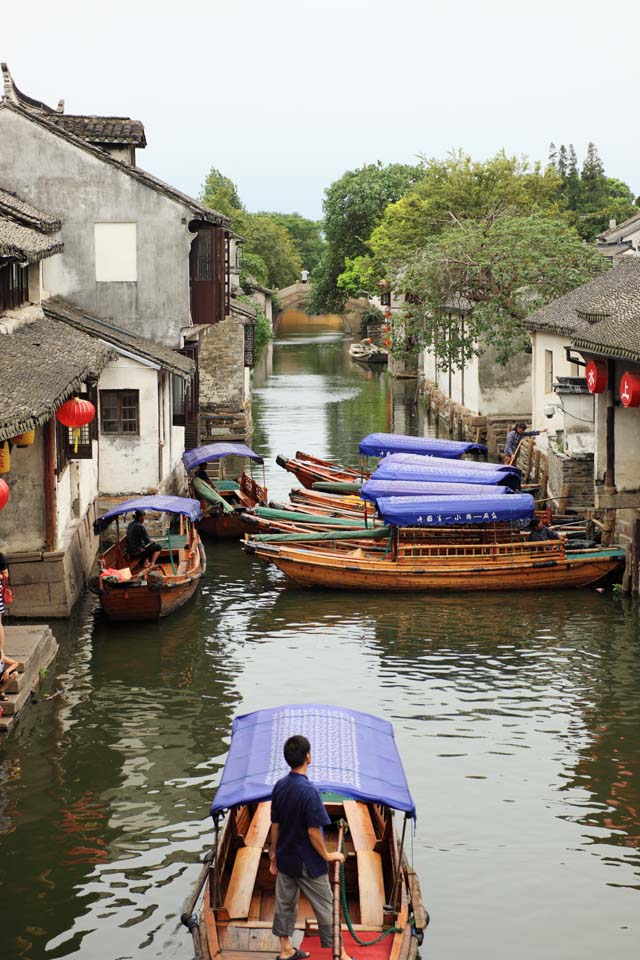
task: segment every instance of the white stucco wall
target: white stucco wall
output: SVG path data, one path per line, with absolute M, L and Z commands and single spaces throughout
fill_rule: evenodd
M 64 297 L 88 312 L 107 317 L 130 331 L 174 347 L 181 345 L 181 328 L 190 324 L 189 301 L 189 252 L 193 236 L 187 228 L 193 215 L 188 208 L 138 181 L 116 166 L 103 160 L 9 109 L 0 109 L 0 140 L 2 144 L 2 186 L 62 219 L 63 253 L 44 263 L 44 285 L 49 292 Z M 94 223 L 134 221 L 137 225 L 137 281 L 96 282 Z
M 534 428 L 540 430 L 546 427 L 550 434 L 558 430 L 575 430 L 575 420 L 572 425 L 568 417 L 565 423 L 565 417 L 561 407 L 561 400 L 555 392 L 545 392 L 546 351 L 551 351 L 553 356 L 553 377 L 554 381 L 559 377 L 584 376 L 584 368 L 577 368 L 566 359 L 565 347 L 570 345 L 569 337 L 547 332 L 535 331 L 532 335 L 532 364 L 531 399 L 532 421 Z M 552 418 L 547 418 L 544 413 L 545 407 L 554 404 L 558 405 L 558 409 Z M 537 440 L 538 445 L 546 448 L 546 436 L 544 435 Z M 584 424 L 582 428 L 583 433 L 593 429 L 592 425 Z M 582 410 L 590 417 L 590 408 L 587 402 Z
M 100 430 L 99 477 L 99 489 L 102 494 L 139 494 L 158 489 L 160 480 L 159 471 L 158 390 L 158 371 L 130 358 L 121 356 L 106 367 L 99 380 L 98 390 L 139 390 L 139 434 L 129 436 L 104 434 Z
M 56 548 L 61 549 L 68 540 L 69 525 L 78 519 L 82 519 L 98 495 L 98 443 L 93 441 L 93 459 L 70 460 L 56 481 L 57 530 Z

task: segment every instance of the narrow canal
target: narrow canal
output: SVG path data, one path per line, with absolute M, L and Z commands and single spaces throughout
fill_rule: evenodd
M 636 959 L 640 952 L 640 661 L 638 609 L 625 601 L 590 591 L 443 597 L 391 597 L 312 592 L 286 585 L 280 572 L 245 557 L 237 544 L 209 547 L 207 577 L 193 602 L 167 622 L 142 628 L 110 625 L 95 615 L 91 598 L 82 604 L 70 624 L 56 626 L 62 652 L 45 680 L 44 693 L 63 692 L 31 709 L 13 737 L 0 747 L 0 958 L 111 960 L 191 957 L 190 941 L 177 919 L 212 833 L 208 812 L 234 714 L 283 702 L 326 701 L 378 713 L 392 720 L 418 810 L 417 832 L 410 845 L 432 920 L 421 954 L 434 960 Z M 374 430 L 414 431 L 423 427 L 410 394 L 393 398 L 386 376 L 352 365 L 340 334 L 277 341 L 256 380 L 254 445 L 268 456 L 267 480 L 272 497 L 285 498 L 292 479 L 274 464 L 276 454 L 302 450 L 353 462 L 358 438 Z

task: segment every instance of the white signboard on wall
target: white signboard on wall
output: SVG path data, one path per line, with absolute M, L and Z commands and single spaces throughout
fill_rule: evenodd
M 137 282 L 137 223 L 113 222 L 99 222 L 94 224 L 95 236 L 95 264 L 96 282 Z

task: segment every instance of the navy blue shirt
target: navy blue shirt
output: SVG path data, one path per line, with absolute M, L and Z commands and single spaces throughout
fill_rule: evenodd
M 309 781 L 305 775 L 291 772 L 275 784 L 272 792 L 271 821 L 279 825 L 279 832 L 276 853 L 276 859 L 278 870 L 289 876 L 298 877 L 302 875 L 302 867 L 306 867 L 309 877 L 316 878 L 328 872 L 327 863 L 313 847 L 308 836 L 308 828 L 321 828 L 331 823 L 323 804 L 318 790 Z

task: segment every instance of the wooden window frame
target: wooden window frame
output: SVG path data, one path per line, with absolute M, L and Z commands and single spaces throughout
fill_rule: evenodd
M 100 431 L 103 436 L 108 437 L 127 437 L 132 438 L 140 436 L 140 391 L 136 389 L 100 389 L 100 409 L 99 413 L 100 421 Z M 103 407 L 106 398 L 111 396 L 115 397 L 117 405 L 117 418 L 118 430 L 105 430 L 104 425 L 104 411 Z M 136 430 L 123 430 L 123 414 L 122 410 L 123 402 L 127 397 L 134 397 L 136 406 Z

